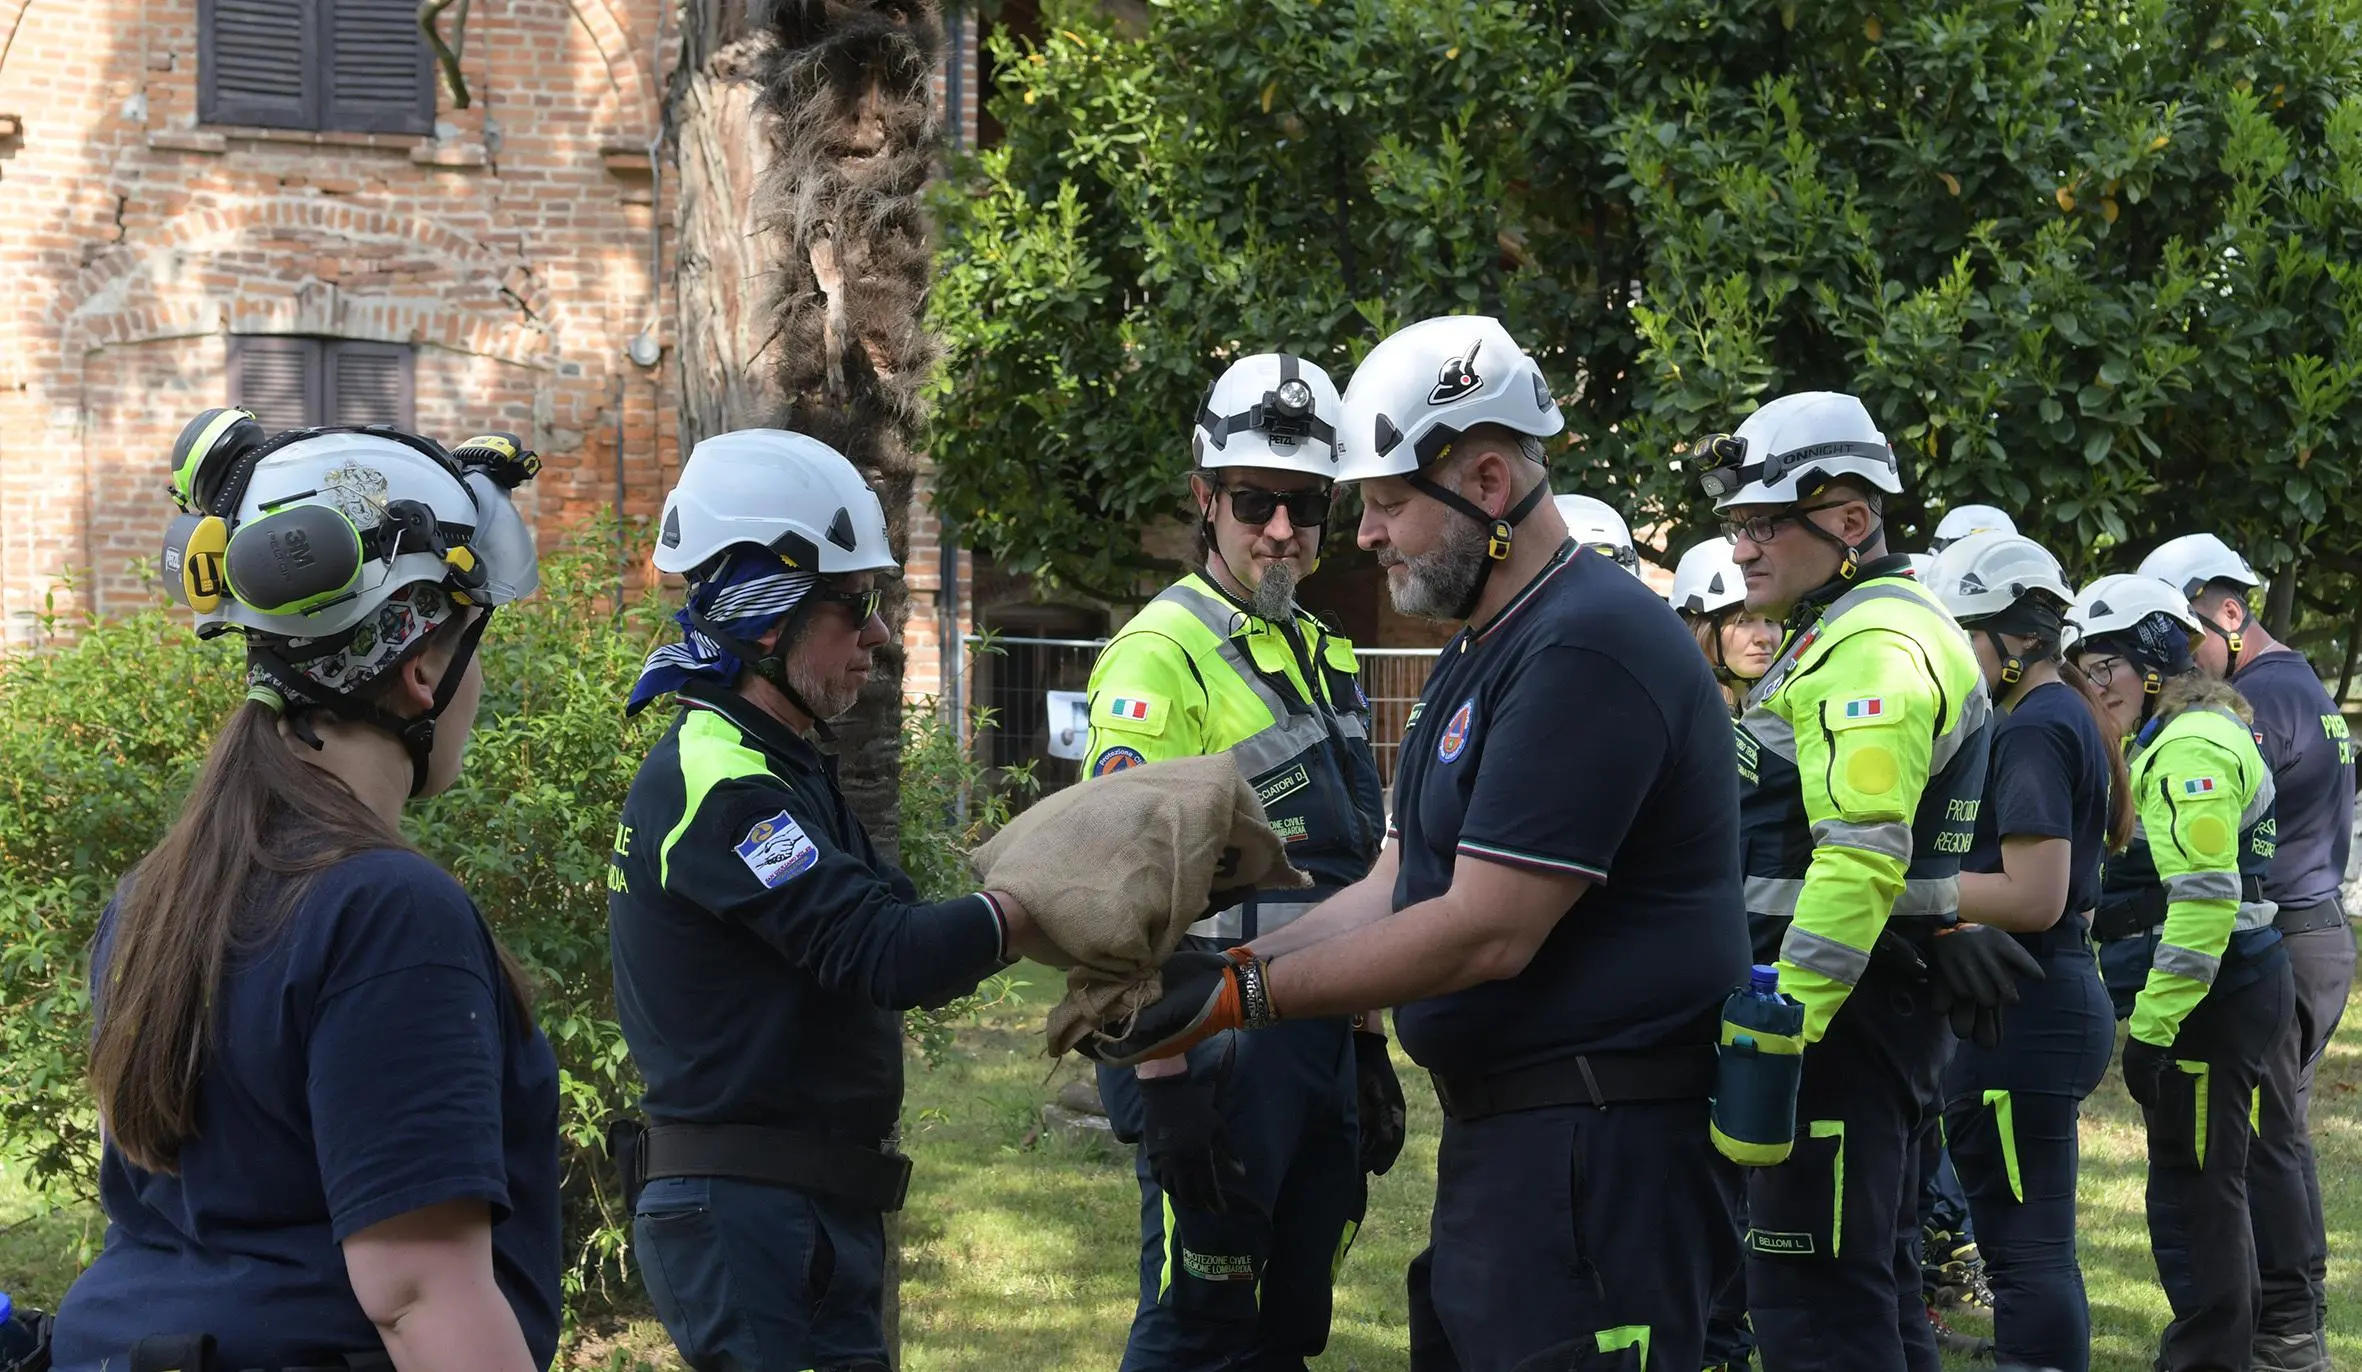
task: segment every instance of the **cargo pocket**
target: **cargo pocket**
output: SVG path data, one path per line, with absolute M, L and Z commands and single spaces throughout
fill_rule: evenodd
M 1751 1213 L 1746 1245 L 1751 1253 L 1771 1258 L 1832 1259 L 1839 1256 L 1844 1216 L 1845 1178 L 1845 1124 L 1838 1120 L 1815 1120 L 1807 1122 L 1787 1163 L 1757 1172 L 1749 1197 Z

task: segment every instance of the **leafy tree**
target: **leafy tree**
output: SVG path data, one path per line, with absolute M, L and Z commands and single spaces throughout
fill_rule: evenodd
M 1544 362 L 1571 420 L 1557 483 L 1617 502 L 1666 564 L 1713 519 L 1676 460 L 1686 444 L 1782 391 L 1830 387 L 1862 394 L 1906 456 L 1914 489 L 1889 512 L 1906 547 L 1943 504 L 2000 503 L 2082 575 L 2130 566 L 2148 545 L 2196 526 L 2219 530 L 2273 576 L 2272 617 L 2339 666 L 2362 573 L 2362 513 L 2350 495 L 2362 431 L 2362 1 L 2119 0 L 2040 4 L 1979 0 L 1922 8 L 1748 0 L 1704 9 L 1675 1 L 1459 5 L 1420 0 L 1164 0 L 1144 38 L 1121 37 L 1083 0 L 1050 5 L 1042 43 L 1003 43 L 995 111 L 1009 132 L 942 202 L 947 242 L 934 316 L 948 346 L 934 443 L 946 506 L 973 545 L 1046 580 L 1125 598 L 1151 570 L 1138 526 L 1175 506 L 1201 390 L 1230 355 L 1284 345 L 1342 373 L 1386 330 L 1432 312 L 1496 311 Z

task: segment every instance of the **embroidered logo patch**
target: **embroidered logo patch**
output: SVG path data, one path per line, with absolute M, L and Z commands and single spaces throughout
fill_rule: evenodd
M 1843 708 L 1843 717 L 1849 720 L 1860 720 L 1882 718 L 1886 712 L 1882 697 L 1867 697 L 1846 702 Z
M 1182 1269 L 1189 1276 L 1206 1282 L 1255 1282 L 1257 1274 L 1257 1265 L 1252 1255 L 1201 1254 L 1183 1247 L 1182 1252 Z
M 1473 713 L 1473 698 L 1463 703 L 1449 720 L 1438 742 L 1437 755 L 1441 762 L 1448 764 L 1456 761 L 1464 752 L 1472 731 Z
M 1094 765 L 1092 771 L 1092 776 L 1103 776 L 1145 764 L 1144 755 L 1130 747 L 1114 746 L 1105 750 Z
M 2195 796 L 2213 794 L 2218 788 L 2217 779 L 2210 777 L 2198 777 L 2185 780 L 2182 787 L 2183 793 L 2187 796 Z
M 787 811 L 783 811 L 754 825 L 734 850 L 764 887 L 776 889 L 816 865 L 819 855 L 818 849 Z
M 1113 717 L 1143 722 L 1149 719 L 1152 705 L 1147 700 L 1131 698 L 1114 698 L 1111 703 L 1110 713 Z

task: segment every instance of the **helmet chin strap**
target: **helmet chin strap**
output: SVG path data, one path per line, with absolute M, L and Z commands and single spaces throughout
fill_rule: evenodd
M 812 722 L 813 730 L 821 742 L 833 741 L 835 736 L 828 723 L 791 683 L 784 659 L 776 645 L 793 643 L 797 630 L 815 602 L 813 596 L 805 595 L 783 620 L 773 649 L 768 652 L 737 637 L 702 613 L 691 608 L 687 613 L 691 626 L 742 662 L 746 668 L 778 690 L 786 700 Z
M 2254 624 L 2253 615 L 2242 598 L 2240 602 L 2240 620 L 2236 626 L 2226 630 L 2209 615 L 2196 616 L 2207 632 L 2223 640 L 2227 649 L 2226 678 L 2240 669 L 2244 646 L 2244 630 Z
M 1850 584 L 1858 575 L 1862 562 L 1862 552 L 1883 536 L 1883 519 L 1875 517 L 1863 540 L 1855 544 L 1849 544 L 1805 515 L 1799 514 L 1796 521 L 1814 536 L 1839 550 L 1842 556 L 1836 575 L 1837 580 Z
M 283 701 L 282 713 L 298 737 L 317 751 L 324 746 L 316 733 L 300 720 L 305 708 L 324 708 L 339 717 L 393 735 L 404 747 L 413 769 L 409 797 L 419 797 L 429 782 L 437 719 L 447 709 L 463 682 L 493 612 L 488 608 L 460 631 L 452 655 L 427 709 L 415 716 L 400 716 L 371 701 L 340 692 L 332 692 L 306 679 L 279 653 L 250 645 L 249 660 L 261 664 L 272 681 L 272 689 Z
M 1477 577 L 1453 612 L 1453 617 L 1465 621 L 1474 613 L 1492 574 L 1508 561 L 1512 553 L 1514 527 L 1522 522 L 1548 493 L 1548 481 L 1537 482 L 1526 495 L 1501 516 L 1495 516 L 1461 494 L 1431 480 L 1424 473 L 1413 473 L 1402 478 L 1413 488 L 1473 520 L 1488 530 L 1487 554 L 1489 559 L 1484 575 Z

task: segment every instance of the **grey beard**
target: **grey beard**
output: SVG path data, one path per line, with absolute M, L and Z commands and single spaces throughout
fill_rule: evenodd
M 1441 546 L 1429 553 L 1402 558 L 1405 575 L 1398 587 L 1390 578 L 1389 585 L 1395 609 L 1406 616 L 1437 620 L 1455 619 L 1472 591 L 1480 585 L 1489 568 L 1487 531 L 1471 521 L 1460 519 L 1451 522 Z
M 816 715 L 815 723 L 833 721 L 850 711 L 858 701 L 858 689 L 832 689 L 829 685 L 800 669 L 800 665 L 791 659 L 787 665 L 787 674 L 790 685 Z
M 1292 620 L 1295 612 L 1295 591 L 1299 581 L 1297 569 L 1290 563 L 1274 563 L 1253 590 L 1251 605 L 1256 615 L 1265 620 L 1283 624 Z

